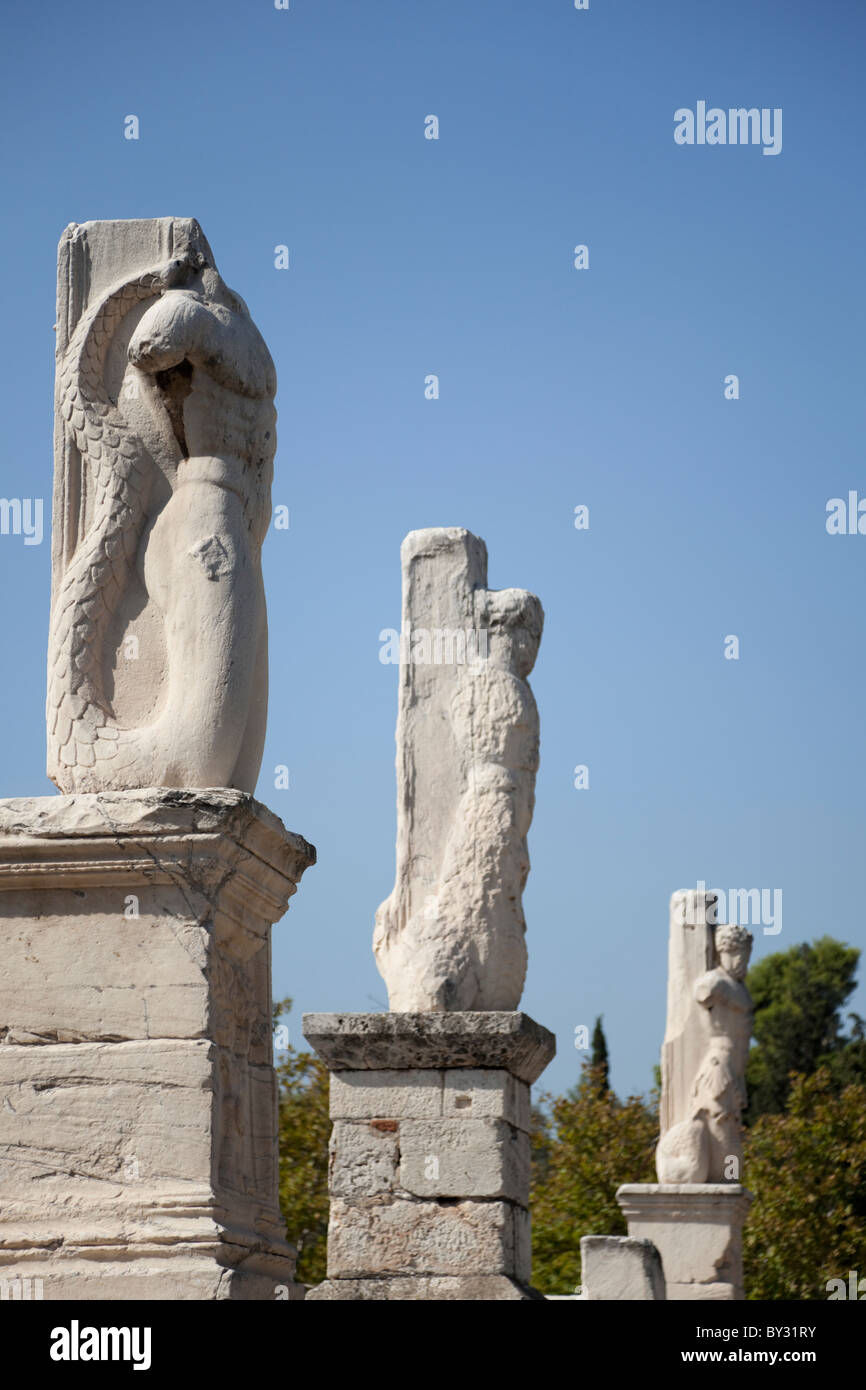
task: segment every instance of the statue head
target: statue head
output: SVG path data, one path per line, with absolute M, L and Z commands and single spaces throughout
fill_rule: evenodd
M 526 679 L 533 669 L 541 640 L 544 615 L 540 601 L 535 595 L 520 589 L 484 590 L 479 596 L 476 609 L 478 627 L 488 630 L 493 664 L 499 664 L 496 657 L 501 653 L 503 665 L 512 666 L 521 679 Z
M 746 974 L 754 937 L 746 928 L 733 924 L 726 924 L 718 927 L 715 932 L 715 946 L 722 968 L 735 979 L 743 980 Z

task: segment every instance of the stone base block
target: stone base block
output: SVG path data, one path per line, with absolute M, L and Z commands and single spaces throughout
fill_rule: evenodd
M 276 1094 L 271 1035 L 270 925 L 282 915 L 315 851 L 250 797 L 238 792 L 153 790 L 0 801 L 0 1280 L 40 1280 L 43 1299 L 298 1298 L 293 1258 L 279 1210 Z
M 531 1259 L 528 1201 L 530 1176 L 529 1087 L 554 1053 L 553 1037 L 522 1014 L 456 1014 L 306 1015 L 303 1032 L 331 1068 L 330 1214 L 327 1282 L 307 1296 L 316 1299 L 521 1299 L 542 1297 L 529 1288 Z
M 665 1281 L 659 1252 L 649 1240 L 610 1236 L 589 1236 L 581 1238 L 582 1286 L 584 1298 L 589 1301 L 641 1301 L 666 1300 Z
M 301 1301 L 306 1290 L 294 1281 L 295 1255 L 284 1243 L 285 1256 L 279 1256 L 276 1242 L 270 1249 L 255 1252 L 222 1238 L 227 1234 L 214 1226 L 208 1239 L 194 1245 L 169 1237 L 164 1246 L 147 1246 L 116 1231 L 114 1245 L 70 1246 L 54 1251 L 28 1250 L 27 1257 L 0 1264 L 0 1299 L 21 1297 L 16 1288 L 22 1287 L 25 1300 L 62 1301 L 275 1301 Z
M 742 1249 L 742 1228 L 753 1197 L 741 1184 L 637 1184 L 621 1186 L 617 1193 L 617 1200 L 627 1220 L 629 1236 L 652 1241 L 661 1256 L 668 1300 L 743 1300 Z
M 502 1274 L 527 1282 L 530 1276 L 529 1211 L 512 1202 L 455 1201 L 431 1202 L 408 1200 L 397 1192 L 394 1196 L 363 1204 L 332 1199 L 328 1243 L 328 1277 L 349 1278 L 427 1274 L 444 1276 Z
M 546 1301 L 540 1293 L 505 1276 L 445 1277 L 428 1277 L 411 1276 L 362 1280 L 348 1279 L 329 1279 L 307 1293 L 307 1301 Z

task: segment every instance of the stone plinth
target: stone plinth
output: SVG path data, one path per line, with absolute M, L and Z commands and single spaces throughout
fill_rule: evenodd
M 307 1295 L 316 1300 L 528 1300 L 542 1297 L 529 1286 L 531 1263 L 529 1211 L 530 1155 L 530 1086 L 554 1054 L 556 1042 L 550 1033 L 519 1012 L 304 1016 L 304 1035 L 331 1069 L 330 1213 L 327 1281 Z
M 649 1240 L 626 1237 L 592 1235 L 581 1238 L 582 1292 L 586 1301 L 643 1301 L 666 1300 L 664 1272 L 658 1250 Z
M 716 1184 L 636 1184 L 620 1186 L 617 1200 L 627 1220 L 629 1237 L 651 1240 L 661 1256 L 668 1300 L 743 1300 L 742 1230 L 753 1195 L 738 1183 Z
M 272 1063 L 270 927 L 282 914 L 316 851 L 250 796 L 233 790 L 147 790 L 0 801 L 0 1278 L 42 1278 L 45 1299 L 269 1299 L 301 1296 L 278 1207 L 276 1084 Z

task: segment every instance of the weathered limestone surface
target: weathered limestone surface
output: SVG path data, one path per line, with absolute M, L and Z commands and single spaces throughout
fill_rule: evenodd
M 617 1191 L 617 1200 L 627 1220 L 629 1237 L 650 1241 L 657 1249 L 663 1265 L 667 1300 L 743 1300 L 742 1229 L 753 1196 L 737 1183 L 713 1184 L 644 1184 L 624 1185 Z
M 649 1240 L 626 1237 L 593 1236 L 581 1237 L 582 1285 L 584 1299 L 591 1301 L 613 1301 L 664 1300 L 666 1296 L 664 1275 L 658 1250 Z
M 530 1272 L 528 1233 L 528 1213 L 507 1203 L 465 1201 L 443 1206 L 436 1202 L 412 1202 L 395 1197 L 392 1201 L 367 1207 L 333 1198 L 328 1251 L 329 1277 L 339 1279 L 401 1274 L 481 1275 L 504 1274 L 528 1283 Z
M 249 795 L 231 790 L 148 790 L 0 801 L 0 1278 L 43 1278 L 45 1299 L 300 1297 L 277 1203 L 276 1093 L 272 1054 L 269 932 L 316 852 Z
M 661 1183 L 716 1183 L 741 1179 L 743 1157 L 740 1115 L 746 1103 L 745 1078 L 752 1015 L 750 996 L 744 984 L 753 936 L 744 928 L 733 925 L 713 925 L 716 899 L 711 893 L 679 892 L 671 900 L 669 950 L 668 1017 L 662 1056 L 661 1137 L 655 1158 Z
M 332 1069 L 328 1280 L 307 1295 L 316 1300 L 441 1299 L 534 1299 L 541 1296 L 529 1287 L 531 1257 L 528 1203 L 530 1168 L 529 1131 L 529 1088 L 553 1054 L 555 1039 L 524 1015 L 498 1013 L 404 1015 L 305 1015 L 304 1034 Z
M 307 1300 L 328 1301 L 544 1301 L 543 1295 L 504 1275 L 454 1276 L 452 1277 L 401 1276 L 358 1279 L 340 1279 L 328 1280 L 307 1294 Z
M 399 707 L 396 738 L 398 794 L 397 863 L 395 889 L 377 913 L 373 948 L 395 1012 L 515 1010 L 520 1001 L 526 970 L 525 924 L 521 900 L 529 868 L 526 838 L 533 812 L 539 738 L 537 709 L 527 679 L 536 659 L 544 618 L 538 598 L 520 589 L 487 589 L 487 551 L 482 540 L 462 528 L 433 528 L 409 533 L 402 545 L 403 596 Z
M 157 786 L 254 788 L 262 756 L 267 704 L 267 629 L 259 553 L 271 516 L 270 492 L 276 439 L 274 363 L 242 300 L 224 285 L 200 226 L 189 218 L 73 223 L 59 246 L 51 626 L 48 659 L 48 774 L 65 793 Z
M 398 1069 L 506 1068 L 518 1079 L 534 1083 L 555 1053 L 554 1035 L 521 1012 L 483 1011 L 456 1013 L 389 1014 L 304 1014 L 303 1023 L 304 1035 L 333 1072 Z

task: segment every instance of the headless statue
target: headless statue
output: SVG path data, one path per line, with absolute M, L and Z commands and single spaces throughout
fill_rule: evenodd
M 539 716 L 528 680 L 542 639 L 543 613 L 539 599 L 522 589 L 487 589 L 487 553 L 483 541 L 462 528 L 433 528 L 410 533 L 403 543 L 403 634 L 415 634 L 401 671 L 397 742 L 398 800 L 397 870 L 394 890 L 378 910 L 373 942 L 377 965 L 387 984 L 390 1008 L 397 1012 L 516 1010 L 523 990 L 527 961 L 522 894 L 529 870 L 527 846 L 539 756 Z
M 703 1039 L 700 1048 L 681 1049 L 679 1055 L 667 1053 L 668 1066 L 691 1067 L 693 1075 L 686 1092 L 684 1114 L 664 1130 L 656 1151 L 657 1172 L 661 1183 L 716 1183 L 741 1180 L 743 1157 L 741 1115 L 747 1101 L 744 1079 L 751 1031 L 752 1001 L 744 982 L 753 938 L 745 928 L 734 925 L 716 926 L 712 937 L 717 961 L 695 978 L 691 991 L 691 1007 L 696 1015 L 697 1031 L 691 1035 Z
M 54 576 L 49 657 L 48 772 L 63 792 L 151 786 L 255 788 L 263 748 L 267 703 L 267 630 L 260 552 L 270 519 L 275 432 L 275 373 L 271 357 L 242 300 L 223 283 L 199 226 L 190 220 L 160 219 L 150 223 L 99 223 L 70 228 L 61 247 L 61 274 L 72 301 L 84 301 L 77 320 L 68 313 L 58 350 Z

